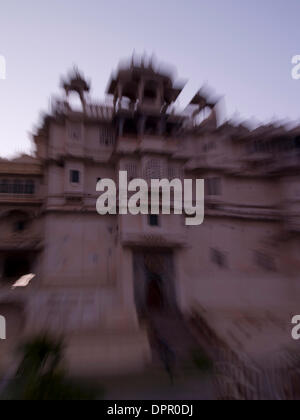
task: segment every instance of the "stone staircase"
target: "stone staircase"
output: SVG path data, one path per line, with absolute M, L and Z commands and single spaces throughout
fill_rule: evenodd
M 183 317 L 179 313 L 174 311 L 175 312 L 164 312 L 151 314 L 148 319 L 148 330 L 150 343 L 152 350 L 152 362 L 154 366 L 162 365 L 166 368 L 169 364 L 171 369 L 178 369 L 192 364 L 192 352 L 199 346 L 191 333 L 187 324 Z

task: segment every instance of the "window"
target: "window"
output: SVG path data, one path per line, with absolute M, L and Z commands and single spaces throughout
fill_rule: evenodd
M 149 81 L 145 84 L 144 91 L 144 99 L 148 100 L 153 101 L 156 99 L 157 95 L 157 86 L 155 82 L 153 81 Z
M 105 146 L 110 146 L 114 144 L 114 132 L 112 128 L 104 125 L 100 127 L 99 140 L 100 138 L 100 145 Z
M 169 180 L 178 179 L 182 178 L 182 174 L 181 170 L 177 165 L 173 165 L 169 164 L 167 170 L 167 176 Z
M 34 194 L 35 192 L 35 184 L 33 180 L 27 180 L 25 183 L 24 189 L 24 193 L 27 194 Z
M 80 172 L 77 170 L 71 170 L 70 173 L 70 183 L 76 184 L 80 183 Z
M 157 118 L 153 118 L 149 117 L 146 119 L 144 131 L 146 135 L 157 135 L 159 132 L 159 121 Z
M 296 149 L 300 149 L 300 136 L 297 136 L 294 140 L 294 144 Z
M 134 163 L 127 163 L 125 166 L 124 170 L 127 172 L 128 180 L 130 181 L 137 177 L 137 165 Z
M 202 148 L 203 152 L 208 152 L 212 150 L 215 150 L 216 148 L 216 144 L 215 142 L 211 142 L 209 143 L 205 143 Z
M 206 189 L 207 195 L 213 196 L 214 195 L 220 195 L 221 193 L 221 179 L 216 177 L 212 178 L 210 178 L 206 179 Z
M 4 193 L 5 194 L 9 193 L 9 181 L 5 179 L 0 181 L 0 193 Z
M 158 227 L 159 225 L 159 219 L 158 215 L 149 215 L 148 222 L 150 226 L 154 227 Z
M 24 189 L 23 187 L 24 185 L 22 181 L 20 180 L 14 180 L 13 185 L 13 194 L 22 194 L 24 193 Z
M 4 179 L 0 180 L 0 193 L 3 194 L 19 194 L 17 195 L 31 194 L 31 195 L 35 193 L 35 182 L 32 180 L 13 179 L 11 180 L 7 179 Z
M 217 249 L 213 248 L 211 248 L 211 259 L 214 264 L 221 268 L 227 268 L 228 264 L 227 263 L 227 259 L 226 254 L 222 252 Z
M 123 132 L 124 136 L 137 136 L 138 134 L 138 124 L 136 119 L 131 118 L 127 118 L 124 123 L 123 128 Z
M 69 138 L 73 140 L 80 140 L 81 138 L 81 123 L 77 123 L 73 122 L 74 123 L 70 123 L 69 128 Z
M 14 223 L 14 227 L 13 228 L 14 232 L 23 232 L 26 228 L 27 223 L 26 222 L 25 220 L 19 220 Z
M 171 123 L 167 122 L 165 126 L 165 133 L 166 137 L 168 137 L 175 136 L 176 134 L 177 128 L 176 130 L 176 125 L 173 123 Z
M 162 177 L 162 168 L 161 163 L 159 160 L 155 159 L 152 159 L 148 161 L 145 167 L 144 174 L 145 178 L 147 181 L 151 181 L 153 179 L 161 179 Z

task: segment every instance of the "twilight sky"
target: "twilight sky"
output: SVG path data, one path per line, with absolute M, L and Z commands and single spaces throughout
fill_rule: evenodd
M 0 10 L 0 55 L 5 56 L 7 68 L 6 80 L 0 80 L 0 156 L 4 157 L 31 150 L 30 133 L 37 122 L 41 111 L 47 111 L 50 96 L 59 92 L 59 78 L 76 64 L 92 82 L 92 96 L 99 100 L 104 99 L 104 92 L 112 70 L 117 67 L 119 60 L 131 56 L 134 49 L 137 54 L 154 53 L 158 61 L 176 66 L 179 78 L 189 79 L 179 104 L 184 106 L 198 88 L 205 82 L 225 98 L 227 117 L 231 116 L 237 112 L 245 119 L 255 117 L 261 121 L 268 122 L 274 118 L 300 120 L 300 80 L 296 81 L 291 78 L 291 57 L 300 53 L 300 0 L 84 0 L 10 0 L 2 2 Z

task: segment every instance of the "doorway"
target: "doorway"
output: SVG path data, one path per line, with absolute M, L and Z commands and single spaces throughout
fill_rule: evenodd
M 136 252 L 134 255 L 134 284 L 135 302 L 139 318 L 142 319 L 149 318 L 151 315 L 168 312 L 177 311 L 177 302 L 175 288 L 175 275 L 173 265 L 173 255 L 172 251 L 166 251 L 149 250 L 142 252 Z

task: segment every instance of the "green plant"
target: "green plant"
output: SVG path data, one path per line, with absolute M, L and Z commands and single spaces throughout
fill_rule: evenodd
M 78 384 L 68 378 L 63 367 L 63 359 L 64 345 L 62 340 L 45 334 L 36 337 L 26 342 L 20 347 L 21 361 L 15 377 L 6 391 L 8 399 L 19 400 L 79 400 L 96 399 L 96 394 L 95 390 L 89 389 Z
M 202 349 L 199 348 L 192 351 L 192 358 L 194 363 L 199 370 L 206 373 L 211 372 L 213 368 L 213 362 L 209 357 Z

